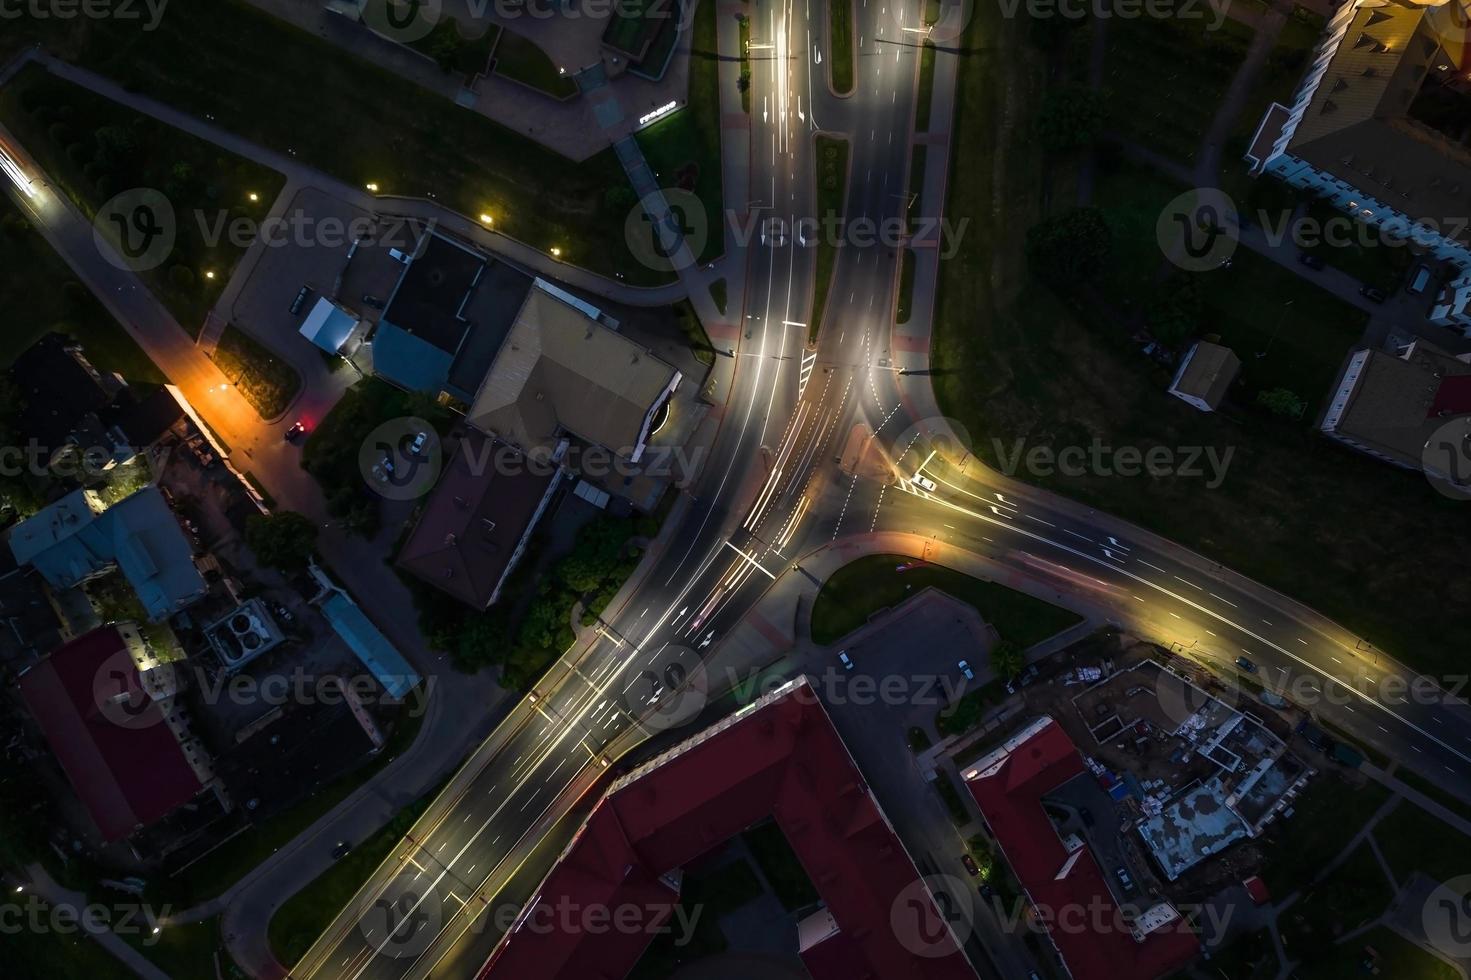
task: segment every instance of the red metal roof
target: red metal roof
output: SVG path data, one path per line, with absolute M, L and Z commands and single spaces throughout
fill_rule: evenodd
M 1139 942 L 1134 941 L 1090 848 L 1084 847 L 1069 864 L 1069 853 L 1043 809 L 1042 798 L 1068 780 L 1086 772 L 1081 757 L 1062 727 L 1050 722 L 988 767 L 966 770 L 966 782 L 1012 868 L 1063 957 L 1073 980 L 1151 980 L 1187 964 L 1199 950 L 1198 938 L 1183 926 L 1183 920 L 1154 932 Z
M 622 978 L 634 967 L 653 933 L 530 928 L 531 924 L 556 920 L 553 908 L 663 904 L 665 918 L 677 896 L 678 871 L 769 815 L 774 818 L 839 926 L 837 934 L 803 952 L 804 961 L 816 980 L 975 979 L 975 974 L 947 932 L 921 955 L 908 947 L 891 925 L 891 911 L 902 894 L 912 896 L 919 873 L 879 809 L 821 703 L 804 681 L 745 715 L 682 744 L 632 779 L 617 783 L 598 803 L 565 855 L 548 875 L 518 926 L 505 936 L 480 973 L 480 980 Z
M 154 822 L 195 797 L 203 788 L 156 704 L 145 691 L 123 639 L 115 628 L 104 626 L 54 650 L 19 678 L 19 690 L 75 789 L 107 841 L 118 840 Z
M 1258 905 L 1266 905 L 1270 900 L 1270 893 L 1263 879 L 1258 876 L 1253 876 L 1242 882 L 1245 888 L 1253 902 Z
M 1429 418 L 1447 417 L 1471 414 L 1471 375 L 1459 375 L 1444 378 L 1438 386 L 1428 414 Z

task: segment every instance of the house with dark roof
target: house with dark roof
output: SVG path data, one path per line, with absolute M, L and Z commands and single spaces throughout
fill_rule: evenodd
M 1246 155 L 1254 174 L 1266 174 L 1323 197 L 1345 213 L 1402 241 L 1406 240 L 1460 268 L 1462 274 L 1447 289 L 1471 283 L 1471 231 L 1464 217 L 1471 213 L 1471 150 L 1463 123 L 1471 112 L 1471 85 L 1464 76 L 1471 65 L 1471 32 L 1467 16 L 1468 0 L 1417 3 L 1412 0 L 1348 0 L 1334 11 L 1291 105 L 1272 104 L 1260 124 Z
M 1053 719 L 1044 716 L 1033 722 L 962 772 L 964 783 L 981 810 L 989 830 L 1022 887 L 1036 919 L 1044 929 L 1072 980 L 1152 980 L 1185 967 L 1199 952 L 1199 940 L 1176 910 L 1166 902 L 1126 912 L 1112 893 L 1091 847 L 1075 835 L 1062 836 L 1046 812 L 1046 799 L 1071 779 L 1094 779 L 1068 735 Z
M 479 610 L 495 603 L 506 580 L 525 551 L 533 531 L 548 508 L 562 479 L 556 466 L 532 460 L 515 448 L 469 429 L 426 503 L 414 528 L 399 553 L 396 564 L 419 579 Z
M 387 301 L 382 317 L 370 339 L 374 373 L 403 388 L 436 396 L 444 393 L 466 404 L 472 399 L 531 285 L 531 277 L 501 260 L 491 258 L 467 244 L 432 231 L 421 239 L 413 255 L 405 258 L 405 266 Z
M 1369 349 L 1358 350 L 1349 356 L 1319 427 L 1324 434 L 1359 451 L 1406 469 L 1425 470 L 1428 443 L 1446 426 L 1460 425 L 1471 434 L 1471 355 L 1453 356 L 1424 341 L 1417 341 L 1394 352 Z M 1455 473 L 1454 468 L 1435 474 L 1471 491 L 1471 474 Z
M 481 969 L 477 980 L 581 980 L 628 975 L 679 898 L 684 869 L 759 822 L 772 817 L 821 897 L 821 906 L 797 922 L 797 954 L 814 980 L 959 980 L 976 976 L 919 870 L 874 797 L 808 679 L 798 677 L 613 782 Z M 566 922 L 556 908 L 638 909 L 639 928 L 587 930 Z
M 1198 341 L 1185 353 L 1167 392 L 1204 412 L 1213 412 L 1219 407 L 1240 370 L 1241 362 L 1235 353 L 1227 347 L 1205 341 Z
M 127 385 L 119 376 L 102 374 L 87 359 L 81 345 L 71 338 L 58 333 L 48 333 L 19 355 L 10 369 L 12 384 L 18 389 L 22 404 L 16 423 L 20 442 L 39 446 L 48 462 L 72 445 L 71 436 L 87 416 L 101 411 Z
M 120 840 L 156 822 L 200 795 L 214 780 L 211 761 L 177 705 L 170 665 L 155 663 L 134 626 L 117 623 L 88 633 L 54 650 L 19 677 L 20 694 L 65 773 L 106 841 Z

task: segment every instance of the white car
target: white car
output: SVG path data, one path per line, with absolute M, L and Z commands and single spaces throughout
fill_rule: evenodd
M 422 450 L 427 441 L 428 435 L 424 432 L 418 432 L 410 445 L 410 453 L 416 455 Z
M 853 670 L 855 665 L 849 656 L 846 651 L 840 651 L 838 655 L 838 659 L 847 670 Z
M 974 672 L 966 660 L 960 660 L 958 664 L 958 668 L 967 680 L 974 680 Z
M 937 484 L 920 473 L 916 473 L 911 479 L 912 483 L 924 490 L 932 493 L 937 492 Z

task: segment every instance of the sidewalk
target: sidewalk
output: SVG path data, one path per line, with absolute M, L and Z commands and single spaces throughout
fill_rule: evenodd
M 169 976 L 107 927 L 96 931 L 85 928 L 82 910 L 90 904 L 87 896 L 66 889 L 53 880 L 42 864 L 36 863 L 27 866 L 25 870 L 30 880 L 24 884 L 27 889 L 40 897 L 54 909 L 67 909 L 71 914 L 71 919 L 78 924 L 76 928 L 143 980 L 172 980 Z M 16 880 L 6 875 L 7 891 L 17 889 Z

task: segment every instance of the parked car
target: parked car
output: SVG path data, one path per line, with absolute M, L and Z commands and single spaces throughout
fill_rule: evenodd
M 410 454 L 415 455 L 419 454 L 426 444 L 428 437 L 427 432 L 420 432 L 415 435 L 410 447 Z
M 286 430 L 285 437 L 285 441 L 290 442 L 294 442 L 307 431 L 303 420 L 298 419 L 295 423 Z
M 980 871 L 975 861 L 971 855 L 967 853 L 962 855 L 961 860 L 967 871 L 972 876 L 979 876 Z
M 933 493 L 937 491 L 937 487 L 936 483 L 919 473 L 917 473 L 910 479 L 913 484 L 929 492 Z
M 1255 674 L 1259 668 L 1253 661 L 1243 656 L 1236 658 L 1235 662 L 1236 666 L 1243 671 L 1250 674 Z
M 1326 267 L 1324 260 L 1320 257 L 1314 254 L 1307 252 L 1299 252 L 1298 261 L 1305 266 L 1314 270 L 1321 270 Z
M 299 315 L 313 292 L 311 288 L 303 285 L 290 305 L 290 313 L 293 315 Z
M 335 859 L 340 859 L 350 852 L 352 846 L 350 842 L 344 840 L 337 843 L 331 851 L 331 856 Z
M 994 897 L 995 893 L 994 887 L 987 882 L 982 882 L 979 887 L 979 892 L 982 897 L 989 900 Z
M 385 306 L 385 302 L 380 298 L 370 295 L 365 294 L 362 298 L 362 302 L 366 305 L 377 310 L 383 310 Z
M 967 680 L 974 680 L 974 672 L 967 660 L 961 659 L 958 664 L 958 668 Z
M 1359 291 L 1362 296 L 1374 303 L 1384 303 L 1387 297 L 1383 290 L 1373 286 L 1364 285 L 1360 287 Z
M 1078 811 L 1081 820 L 1086 827 L 1091 827 L 1095 825 L 1095 820 L 1089 808 L 1085 807 L 1081 807 Z
M 1135 889 L 1135 885 L 1129 873 L 1125 867 L 1121 865 L 1115 868 L 1114 873 L 1119 883 L 1125 894 L 1132 894 Z
M 837 658 L 848 671 L 854 669 L 854 663 L 846 651 L 840 651 Z

